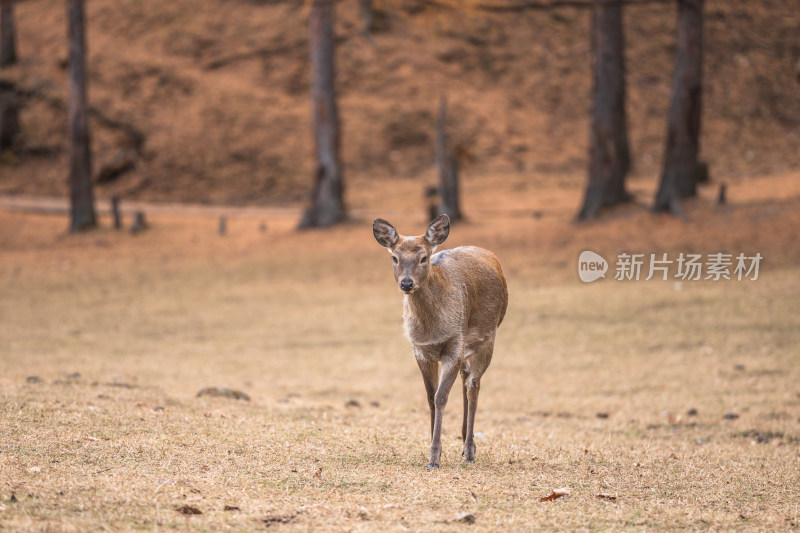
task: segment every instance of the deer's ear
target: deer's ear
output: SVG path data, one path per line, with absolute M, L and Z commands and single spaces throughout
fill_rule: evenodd
M 388 222 L 379 218 L 373 222 L 373 233 L 376 240 L 381 246 L 391 249 L 397 242 L 399 240 L 399 236 L 395 228 Z
M 425 242 L 434 249 L 443 243 L 448 237 L 450 229 L 450 220 L 447 214 L 443 214 L 436 217 L 429 225 L 423 238 L 424 238 Z

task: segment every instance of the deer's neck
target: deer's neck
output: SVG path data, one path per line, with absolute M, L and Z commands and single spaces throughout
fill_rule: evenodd
M 428 277 L 422 285 L 413 293 L 405 296 L 406 308 L 410 307 L 416 314 L 425 314 L 436 310 L 436 308 L 441 302 L 446 288 L 446 284 L 438 267 L 432 266 L 429 272 Z
M 404 320 L 407 337 L 414 343 L 423 345 L 444 342 L 457 330 L 459 312 L 452 308 L 452 295 L 447 294 L 447 283 L 438 267 L 432 267 L 427 280 L 415 292 L 404 297 Z

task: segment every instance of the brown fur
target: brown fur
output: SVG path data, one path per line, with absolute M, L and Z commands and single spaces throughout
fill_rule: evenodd
M 489 251 L 472 246 L 461 247 L 433 254 L 436 247 L 445 241 L 449 233 L 449 217 L 442 215 L 433 220 L 424 235 L 415 237 L 400 236 L 391 224 L 377 218 L 372 226 L 376 240 L 392 253 L 395 278 L 404 295 L 404 322 L 406 335 L 412 343 L 414 354 L 423 376 L 431 414 L 431 444 L 429 468 L 438 468 L 441 451 L 441 428 L 443 412 L 451 387 L 460 372 L 463 384 L 464 412 L 462 431 L 464 461 L 474 461 L 475 451 L 473 429 L 481 378 L 491 362 L 497 328 L 502 323 L 508 304 L 507 286 L 499 260 Z

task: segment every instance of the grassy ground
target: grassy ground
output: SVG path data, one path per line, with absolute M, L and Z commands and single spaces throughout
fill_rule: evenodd
M 270 218 L 263 233 L 256 217 L 231 218 L 228 237 L 215 235 L 216 219 L 198 215 L 154 217 L 152 229 L 137 237 L 105 230 L 86 236 L 64 238 L 62 218 L 1 212 L 0 319 L 0 530 L 253 529 L 387 531 L 655 529 L 798 529 L 800 492 L 800 318 L 797 313 L 800 272 L 790 227 L 796 227 L 797 200 L 716 211 L 704 204 L 694 205 L 690 224 L 628 208 L 593 226 L 572 226 L 564 212 L 551 216 L 494 215 L 453 228 L 452 245 L 469 242 L 494 249 L 506 266 L 511 302 L 491 367 L 484 380 L 476 425 L 478 453 L 476 464 L 460 464 L 460 391 L 454 389 L 446 416 L 441 470 L 427 472 L 428 416 L 421 379 L 401 330 L 401 296 L 393 286 L 388 257 L 371 238 L 368 217 L 328 232 L 297 234 L 290 230 L 295 218 Z M 585 286 L 575 278 L 577 253 L 587 245 L 600 252 L 696 250 L 759 251 L 767 257 L 756 282 L 621 282 L 610 279 Z M 250 394 L 251 402 L 194 396 L 209 385 L 230 386 Z M 420 217 L 400 213 L 387 217 L 406 233 L 423 228 Z M 547 503 L 538 500 L 565 486 L 571 495 Z M 476 523 L 452 522 L 461 512 L 474 514 Z M 729 231 L 738 222 L 750 233 Z

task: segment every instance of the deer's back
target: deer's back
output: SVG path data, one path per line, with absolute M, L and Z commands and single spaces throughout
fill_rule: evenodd
M 501 324 L 506 312 L 508 301 L 507 287 L 500 262 L 494 254 L 487 250 L 472 246 L 465 246 L 438 252 L 431 257 L 431 265 L 439 269 L 443 276 L 450 282 L 452 290 L 463 291 L 463 302 L 467 329 L 494 330 Z

